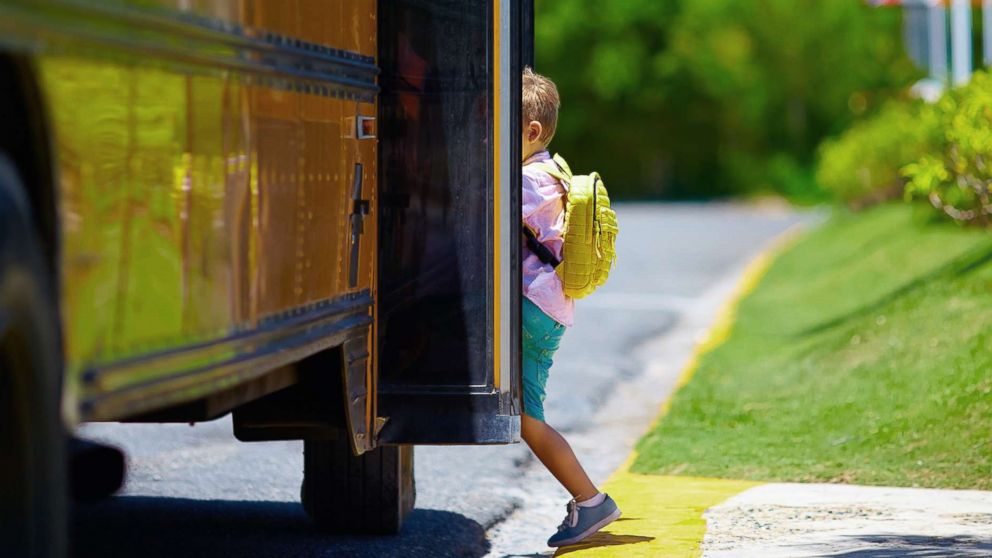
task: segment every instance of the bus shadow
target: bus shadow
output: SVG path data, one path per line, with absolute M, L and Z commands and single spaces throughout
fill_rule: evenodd
M 409 515 L 400 534 L 393 536 L 337 536 L 317 532 L 297 502 L 278 502 L 198 500 L 179 498 L 135 496 L 121 496 L 98 504 L 76 507 L 72 523 L 72 556 L 76 558 L 128 556 L 147 558 L 203 557 L 340 556 L 356 557 L 445 556 L 482 557 L 490 547 L 481 525 L 461 515 L 447 511 L 416 509 Z

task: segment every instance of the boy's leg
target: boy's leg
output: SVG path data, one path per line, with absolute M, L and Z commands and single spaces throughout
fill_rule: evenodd
M 544 422 L 543 403 L 545 395 L 545 387 L 554 354 L 564 333 L 564 327 L 542 312 L 532 301 L 524 298 L 522 310 L 522 352 L 524 409 L 521 418 L 521 434 L 533 452 L 558 481 L 568 490 L 577 502 L 596 496 L 598 492 L 579 462 L 567 441 L 556 431 Z
M 526 414 L 521 415 L 521 434 L 528 445 L 538 458 L 552 474 L 566 489 L 576 501 L 586 500 L 596 495 L 598 491 L 582 467 L 569 444 L 558 432 L 544 422 L 531 417 Z

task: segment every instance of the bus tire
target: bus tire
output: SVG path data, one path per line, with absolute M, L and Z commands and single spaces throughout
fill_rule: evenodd
M 31 214 L 24 188 L 16 168 L 4 154 L 0 153 L 0 456 L 0 556 L 61 557 L 66 551 L 67 488 L 65 436 L 60 416 L 61 379 L 61 350 L 54 285 Z
M 399 533 L 405 516 L 414 508 L 415 496 L 413 446 L 384 446 L 355 457 L 345 436 L 332 440 L 307 440 L 304 444 L 304 478 L 301 489 L 301 500 L 306 511 L 321 531 L 342 534 L 369 534 L 383 535 Z

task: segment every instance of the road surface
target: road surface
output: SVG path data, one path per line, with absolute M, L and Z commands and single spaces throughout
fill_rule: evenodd
M 315 556 L 383 557 L 436 556 L 538 556 L 550 553 L 543 543 L 563 516 L 567 495 L 521 445 L 484 447 L 419 447 L 416 451 L 417 506 L 400 535 L 386 538 L 338 537 L 314 533 L 298 502 L 302 468 L 302 442 L 238 443 L 233 437 L 229 418 L 193 425 L 140 425 L 96 424 L 83 427 L 83 435 L 123 446 L 129 457 L 130 478 L 120 495 L 98 504 L 78 506 L 73 523 L 74 555 L 163 557 L 212 556 L 264 557 Z M 549 380 L 546 419 L 568 437 L 595 481 L 600 482 L 621 463 L 667 393 L 691 346 L 744 264 L 778 234 L 808 217 L 783 208 L 717 204 L 619 204 L 618 264 L 608 284 L 591 298 L 578 302 L 575 327 L 567 331 Z

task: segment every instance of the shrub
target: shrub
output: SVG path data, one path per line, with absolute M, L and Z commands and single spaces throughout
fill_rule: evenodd
M 992 216 L 992 117 L 992 76 L 985 72 L 976 72 L 968 85 L 948 92 L 936 103 L 935 112 L 944 136 L 936 149 L 904 167 L 903 174 L 909 179 L 905 191 L 907 199 L 927 199 L 937 210 L 956 221 L 988 225 Z
M 817 182 L 836 199 L 855 209 L 861 209 L 880 202 L 897 198 L 902 194 L 905 182 L 901 169 L 906 165 L 918 160 L 928 152 L 936 148 L 940 142 L 940 124 L 934 108 L 922 102 L 897 99 L 890 101 L 876 114 L 855 124 L 839 137 L 824 142 L 819 149 L 816 176 Z

